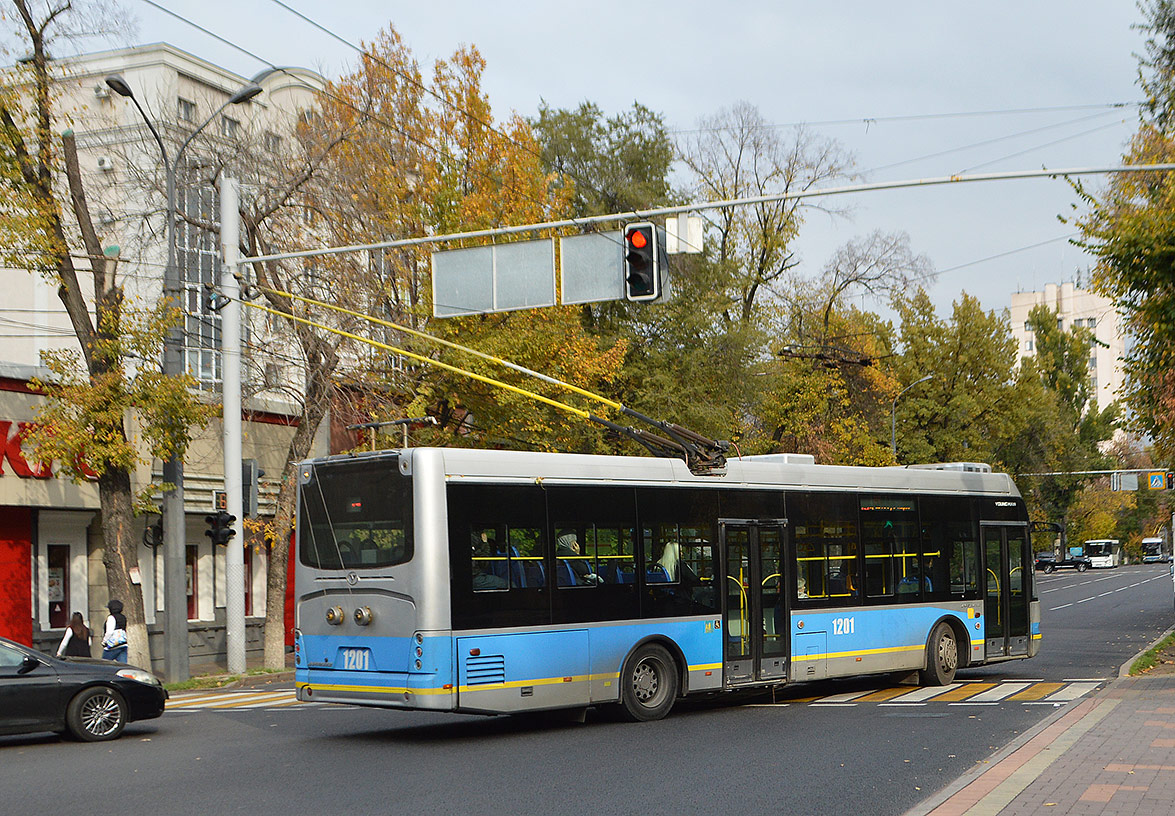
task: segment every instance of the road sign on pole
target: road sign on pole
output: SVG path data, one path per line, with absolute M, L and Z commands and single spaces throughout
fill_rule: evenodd
M 1163 471 L 1152 471 L 1147 474 L 1147 485 L 1149 489 L 1161 490 L 1166 488 L 1166 473 Z

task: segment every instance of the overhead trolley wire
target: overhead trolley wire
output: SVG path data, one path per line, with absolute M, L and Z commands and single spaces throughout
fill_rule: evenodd
M 596 401 L 635 419 L 648 424 L 667 434 L 672 440 L 674 456 L 682 456 L 688 462 L 714 468 L 725 452 L 725 443 L 715 441 L 677 424 L 654 419 L 611 399 L 542 373 L 486 353 L 394 322 L 325 302 L 269 287 L 255 286 L 257 289 L 378 324 L 479 357 Z M 656 436 L 658 446 L 666 441 Z M 649 449 L 664 456 L 664 451 Z M 632 435 L 629 429 L 622 432 Z
M 722 454 L 726 449 L 719 443 L 710 442 L 714 449 L 698 451 L 695 447 L 639 429 L 620 425 L 590 412 L 514 385 L 395 346 L 273 308 L 238 298 L 239 303 L 250 308 L 285 318 L 317 329 L 407 357 L 534 400 L 600 425 L 616 433 L 633 439 L 657 456 L 683 459 L 696 472 L 707 472 L 726 464 Z

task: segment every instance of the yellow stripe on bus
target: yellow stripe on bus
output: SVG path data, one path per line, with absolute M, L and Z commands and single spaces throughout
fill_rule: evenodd
M 838 658 L 897 653 L 924 650 L 924 645 L 915 645 L 862 650 L 802 655 L 793 656 L 793 661 L 801 662 L 819 660 L 826 660 Z

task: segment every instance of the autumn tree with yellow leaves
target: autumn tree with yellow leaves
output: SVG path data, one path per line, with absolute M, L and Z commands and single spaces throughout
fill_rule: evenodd
M 318 157 L 313 172 L 274 209 L 244 212 L 249 255 L 267 254 L 314 240 L 328 246 L 367 243 L 538 222 L 565 217 L 573 190 L 546 171 L 529 124 L 516 114 L 497 122 L 481 83 L 486 64 L 474 47 L 464 47 L 434 65 L 428 77 L 390 24 L 368 45 L 353 71 L 327 86 L 317 110 L 307 113 L 298 132 L 302 155 Z M 417 441 L 484 446 L 508 444 L 551 449 L 599 450 L 603 443 L 600 431 L 523 398 L 383 350 L 346 340 L 326 327 L 343 330 L 492 376 L 519 381 L 488 362 L 286 296 L 285 292 L 338 305 L 473 347 L 589 389 L 606 388 L 615 378 L 625 355 L 623 343 L 602 344 L 581 329 L 575 308 L 559 308 L 450 319 L 432 319 L 430 246 L 252 264 L 259 290 L 275 312 L 321 324 L 315 327 L 293 318 L 288 323 L 303 362 L 302 416 L 286 460 L 293 463 L 308 455 L 313 434 L 328 410 L 365 422 L 431 414 L 441 422 Z M 292 466 L 283 476 L 270 539 L 265 656 L 267 666 L 282 666 L 285 624 L 282 619 L 295 494 Z M 562 400 L 567 397 L 546 387 L 547 395 Z

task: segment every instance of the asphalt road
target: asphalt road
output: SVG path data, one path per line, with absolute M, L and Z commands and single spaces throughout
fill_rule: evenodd
M 47 737 L 0 737 L 0 788 L 3 813 L 216 814 L 582 813 L 586 814 L 689 813 L 715 809 L 782 814 L 843 813 L 902 814 L 1057 709 L 1051 704 L 1012 701 L 894 706 L 864 701 L 837 703 L 804 700 L 886 688 L 884 680 L 874 678 L 806 684 L 776 697 L 744 698 L 680 705 L 666 721 L 643 724 L 614 723 L 592 714 L 585 724 L 542 718 L 475 717 L 314 706 L 173 710 L 157 721 L 131 725 L 116 743 L 84 745 Z M 1064 682 L 1111 677 L 1122 663 L 1172 624 L 1172 588 L 1165 565 L 1039 576 L 1045 640 L 1038 658 L 960 672 L 960 679 Z

